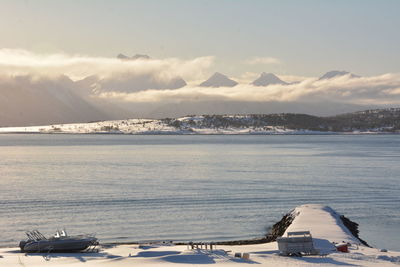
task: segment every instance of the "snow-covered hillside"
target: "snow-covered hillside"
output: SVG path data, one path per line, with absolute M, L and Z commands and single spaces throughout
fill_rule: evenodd
M 226 125 L 222 125 L 216 122 L 213 124 L 205 123 L 205 116 L 188 116 L 176 119 L 164 119 L 160 120 L 154 119 L 133 119 L 95 122 L 87 123 L 63 124 L 58 124 L 42 126 L 20 127 L 8 127 L 0 128 L 0 133 L 75 133 L 84 134 L 99 133 L 122 134 L 311 134 L 315 133 L 318 134 L 323 132 L 304 130 L 298 130 L 288 129 L 282 126 L 267 126 L 263 125 L 250 127 L 248 124 Z M 240 121 L 252 120 L 247 116 L 223 116 L 226 118 L 230 118 Z
M 0 133 L 22 133 L 26 132 L 35 133 L 102 133 L 125 134 L 308 134 L 363 133 L 399 133 L 400 129 L 399 118 L 400 114 L 399 109 L 381 109 L 340 115 L 332 117 L 320 117 L 303 114 L 292 114 L 288 113 L 274 114 L 232 115 L 194 115 L 177 118 L 155 119 L 132 119 L 94 122 L 88 123 L 58 124 L 41 126 L 21 127 L 6 127 L 0 128 Z

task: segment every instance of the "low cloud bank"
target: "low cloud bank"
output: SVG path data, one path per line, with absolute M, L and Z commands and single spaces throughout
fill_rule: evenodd
M 157 59 L 148 59 L 122 60 L 117 58 L 95 57 L 91 57 L 79 55 L 55 54 L 36 54 L 25 50 L 17 49 L 0 49 L 0 73 L 10 75 L 28 75 L 51 76 L 66 75 L 75 81 L 86 77 L 95 75 L 102 79 L 107 78 L 118 77 L 122 75 L 140 76 L 145 75 L 152 75 L 155 79 L 166 80 L 169 78 L 181 77 L 187 80 L 203 78 L 207 69 L 213 64 L 214 57 L 210 56 L 204 57 L 200 57 L 189 60 L 182 60 L 177 58 Z
M 230 113 L 252 112 L 253 113 L 302 111 L 301 107 L 315 102 L 312 114 L 326 114 L 323 109 L 330 109 L 322 103 L 333 103 L 332 112 L 346 112 L 351 110 L 341 110 L 340 105 L 357 107 L 398 106 L 400 102 L 400 73 L 391 73 L 370 77 L 354 77 L 346 75 L 324 80 L 306 77 L 286 76 L 295 82 L 285 85 L 277 84 L 266 86 L 253 86 L 248 83 L 257 75 L 249 72 L 236 79 L 240 83 L 233 87 L 223 87 L 213 88 L 194 86 L 198 80 L 206 79 L 214 60 L 211 56 L 183 60 L 178 58 L 121 60 L 116 58 L 92 57 L 77 55 L 72 56 L 64 54 L 40 55 L 25 50 L 7 49 L 0 49 L 0 104 L 0 124 L 12 124 L 17 116 L 20 124 L 24 124 L 25 118 L 20 111 L 27 107 L 33 112 L 29 116 L 29 123 L 46 123 L 51 113 L 58 114 L 51 119 L 52 123 L 63 122 L 64 113 L 73 110 L 78 117 L 83 112 L 94 114 L 106 114 L 113 118 L 139 117 L 148 114 L 159 117 L 192 113 L 205 113 L 209 112 Z M 36 121 L 33 117 L 35 110 L 41 110 L 41 119 Z M 85 116 L 85 120 L 104 118 L 101 116 Z M 68 115 L 68 123 L 78 119 Z M 63 110 L 57 110 L 62 104 Z M 271 109 L 264 109 L 267 104 Z
M 327 80 L 318 80 L 314 78 L 310 78 L 298 83 L 286 85 L 275 84 L 263 87 L 246 84 L 240 84 L 234 87 L 228 87 L 210 88 L 187 86 L 178 89 L 152 90 L 145 90 L 133 93 L 107 92 L 100 93 L 98 97 L 129 102 L 159 102 L 206 101 L 210 100 L 231 101 L 270 102 L 270 101 L 287 102 L 314 102 L 327 101 L 344 103 L 363 104 L 361 105 L 370 104 L 376 105 L 381 104 L 389 104 L 398 105 L 400 102 L 400 74 L 383 74 L 385 75 L 370 77 L 351 78 L 348 76 L 343 76 Z

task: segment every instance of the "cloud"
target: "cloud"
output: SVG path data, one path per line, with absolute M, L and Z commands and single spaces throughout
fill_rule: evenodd
M 180 77 L 186 80 L 200 79 L 204 77 L 207 69 L 213 64 L 214 58 L 213 56 L 200 57 L 188 60 L 184 60 L 176 58 L 158 59 L 142 60 L 144 59 L 132 60 L 120 60 L 116 58 L 98 57 L 92 57 L 80 55 L 69 55 L 61 53 L 57 54 L 36 54 L 25 50 L 17 49 L 0 49 L 0 74 L 15 75 L 28 75 L 53 76 L 66 75 L 72 79 L 77 80 L 94 75 L 104 78 L 114 77 L 122 74 L 135 76 L 146 75 L 154 76 L 155 79 L 165 80 Z
M 306 76 L 292 75 L 281 74 L 277 76 L 281 79 L 286 82 L 291 83 L 296 83 L 300 82 L 304 80 L 315 78 L 315 77 Z
M 260 75 L 260 73 L 252 72 L 243 72 L 239 77 L 235 77 L 235 81 L 236 81 L 240 84 L 249 84 L 259 77 Z
M 198 80 L 205 77 L 213 63 L 214 57 L 210 56 L 184 60 L 176 58 L 141 60 L 120 60 L 116 58 L 82 56 L 83 55 L 51 54 L 36 54 L 25 50 L 13 49 L 0 49 L 0 75 L 26 75 L 32 77 L 57 77 L 63 74 L 75 81 L 90 76 L 97 77 L 80 83 L 78 87 L 74 85 L 74 90 L 85 90 L 92 98 L 107 99 L 111 101 L 117 101 L 143 103 L 195 101 L 207 101 L 211 99 L 221 101 L 251 101 L 260 102 L 279 101 L 283 102 L 298 101 L 336 101 L 346 103 L 388 103 L 399 104 L 400 89 L 400 74 L 386 74 L 378 76 L 353 78 L 349 76 L 341 76 L 326 80 L 320 80 L 313 78 L 290 76 L 281 76 L 299 82 L 287 85 L 272 85 L 264 87 L 248 85 L 249 81 L 257 77 L 257 73 L 248 72 L 239 77 L 239 85 L 232 88 L 210 88 L 186 85 L 179 77 L 189 80 Z M 276 58 L 253 58 L 250 62 L 280 62 Z
M 281 60 L 277 58 L 271 57 L 254 57 L 245 61 L 246 64 L 253 65 L 273 65 L 282 64 Z
M 254 86 L 247 84 L 240 84 L 234 87 L 204 88 L 205 87 L 187 86 L 179 89 L 157 90 L 146 90 L 133 93 L 127 93 L 109 92 L 100 94 L 99 98 L 115 99 L 119 101 L 132 102 L 147 102 L 151 103 L 164 102 L 205 101 L 232 101 L 255 102 L 333 102 L 355 104 L 369 104 L 373 105 L 386 104 L 391 104 L 396 105 L 400 104 L 400 74 L 385 74 L 380 76 L 353 78 L 346 76 L 339 77 L 327 80 L 318 80 L 315 78 L 310 78 L 298 83 L 286 85 L 275 84 L 264 87 Z

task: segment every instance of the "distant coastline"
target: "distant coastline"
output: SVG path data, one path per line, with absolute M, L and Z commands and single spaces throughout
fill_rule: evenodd
M 153 119 L 134 119 L 103 121 L 84 123 L 57 124 L 37 126 L 0 127 L 0 133 L 30 133 L 35 134 L 39 133 L 50 134 L 120 134 L 143 135 L 308 135 L 367 134 L 400 134 L 400 108 L 389 108 L 363 111 L 328 117 L 321 117 L 304 114 L 283 113 L 277 114 L 224 115 L 193 115 L 177 118 Z
M 145 135 L 152 136 L 321 136 L 344 135 L 353 136 L 376 135 L 399 135 L 400 132 L 322 132 L 314 132 L 310 131 L 302 133 L 303 132 L 291 133 L 228 133 L 230 134 L 224 133 L 178 133 L 174 132 L 168 133 L 151 133 L 153 132 L 145 133 L 126 133 L 104 132 L 77 133 L 69 132 L 23 132 L 19 131 L 13 132 L 2 131 L 3 128 L 0 128 L 0 135 L 12 134 L 21 135 L 79 135 L 122 135 L 129 136 L 127 135 L 147 136 Z

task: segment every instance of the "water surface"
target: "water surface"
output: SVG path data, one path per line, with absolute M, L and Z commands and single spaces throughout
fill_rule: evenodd
M 176 240 L 189 241 L 232 240 L 259 237 L 265 233 L 267 227 L 279 220 L 283 214 L 304 203 L 320 203 L 328 205 L 360 224 L 361 237 L 374 246 L 400 250 L 400 144 L 398 135 L 272 136 L 145 136 L 123 135 L 78 135 L 2 134 L 0 138 L 0 244 L 4 246 L 14 246 L 23 238 L 25 230 L 38 229 L 47 234 L 64 227 L 72 233 L 96 233 L 102 242 L 118 241 L 122 242 L 146 240 Z

